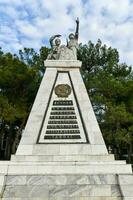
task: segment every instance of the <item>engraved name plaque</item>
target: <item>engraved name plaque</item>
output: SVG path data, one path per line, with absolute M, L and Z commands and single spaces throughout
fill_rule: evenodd
M 48 140 L 55 139 L 80 139 L 80 132 L 76 116 L 73 105 L 73 102 L 69 100 L 57 100 L 59 101 L 54 101 L 53 104 L 52 109 L 51 107 L 52 112 L 50 112 L 50 115 L 47 127 L 45 137 L 44 135 L 44 139 L 50 139 Z
M 40 133 L 39 143 L 85 143 L 87 142 L 85 130 L 83 124 L 83 120 L 81 114 L 80 109 L 78 106 L 78 102 L 77 100 L 74 92 L 74 88 L 70 79 L 70 75 L 67 71 L 65 72 L 57 72 L 57 74 L 55 82 L 53 86 L 47 107 L 44 117 L 43 123 L 41 128 Z

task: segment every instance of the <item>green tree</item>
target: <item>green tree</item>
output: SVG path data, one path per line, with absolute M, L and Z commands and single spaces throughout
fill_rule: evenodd
M 34 99 L 41 79 L 40 76 L 38 69 L 29 67 L 30 66 L 23 62 L 15 55 L 13 55 L 9 53 L 5 54 L 4 54 L 1 49 L 0 54 L 0 154 L 1 158 L 8 159 L 10 158 L 11 153 L 15 153 L 16 143 L 17 143 L 19 139 L 26 120 L 32 105 Z
M 79 49 L 78 54 L 79 59 L 83 62 L 82 74 L 89 94 L 91 98 L 92 104 L 103 133 L 107 146 L 111 146 L 114 154 L 115 152 L 117 156 L 120 159 L 123 153 L 122 151 L 124 148 L 127 149 L 128 155 L 128 160 L 130 163 L 132 158 L 131 156 L 133 152 L 132 146 L 133 140 L 133 93 L 132 95 L 133 87 L 133 74 L 131 66 L 127 66 L 126 64 L 119 64 L 119 55 L 117 50 L 110 47 L 109 48 L 105 45 L 102 45 L 102 43 L 99 39 L 96 45 L 89 41 L 88 45 L 83 45 L 81 44 Z
M 41 73 L 44 73 L 45 69 L 44 62 L 44 60 L 46 60 L 49 50 L 50 52 L 49 48 L 45 47 L 41 47 L 39 51 L 39 53 L 35 52 L 36 51 L 32 48 L 24 48 L 23 50 L 19 50 L 19 54 L 20 60 L 30 67 L 38 69 Z

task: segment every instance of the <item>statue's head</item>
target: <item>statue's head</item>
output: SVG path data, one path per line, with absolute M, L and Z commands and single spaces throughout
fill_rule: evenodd
M 69 39 L 74 39 L 75 37 L 76 36 L 72 33 L 69 34 Z
M 56 46 L 60 46 L 61 42 L 62 41 L 58 38 L 54 40 L 56 41 L 55 42 Z

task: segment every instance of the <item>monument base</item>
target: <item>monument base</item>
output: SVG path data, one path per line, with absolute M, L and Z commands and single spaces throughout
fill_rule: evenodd
M 127 165 L 125 161 L 115 161 L 113 154 L 101 155 L 82 154 L 78 153 L 70 154 L 66 153 L 60 155 L 55 153 L 54 155 L 46 153 L 42 155 L 13 155 L 10 161 L 0 161 L 0 200 L 65 200 L 124 200 L 133 200 L 133 177 L 132 172 L 131 165 Z
M 83 82 L 79 69 L 81 66 L 81 62 L 77 61 L 55 61 L 46 61 L 45 65 L 47 68 L 32 109 L 24 132 L 18 148 L 16 154 L 11 157 L 11 161 L 0 161 L 0 200 L 133 200 L 133 176 L 131 166 L 124 161 L 115 161 L 113 155 L 109 155 L 100 130 L 90 101 Z M 64 95 L 63 99 L 57 95 L 61 95 Z
M 7 177 L 6 185 L 2 200 L 123 200 L 121 199 L 128 200 L 132 200 L 131 196 L 133 192 L 132 189 L 132 185 L 127 185 L 124 183 L 133 177 L 130 176 L 118 175 L 84 175 L 80 174 L 78 175 L 31 175 L 21 176 L 23 175 L 15 176 L 11 175 Z M 120 194 L 122 190 L 128 197 L 123 198 L 123 194 Z M 123 185 L 119 188 L 118 181 L 122 181 Z

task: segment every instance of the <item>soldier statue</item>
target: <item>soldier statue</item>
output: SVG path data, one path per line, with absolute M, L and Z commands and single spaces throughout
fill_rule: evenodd
M 62 35 L 55 35 L 50 38 L 50 44 L 52 49 L 50 53 L 47 58 L 47 59 L 52 60 L 77 60 L 77 51 L 78 45 L 79 29 L 79 20 L 77 17 L 76 22 L 76 29 L 75 34 L 71 33 L 70 35 L 69 33 L 69 41 L 67 41 L 67 45 L 65 46 L 66 45 L 61 45 L 61 40 L 58 38 Z
M 59 58 L 59 52 L 61 41 L 59 38 L 61 35 L 55 35 L 51 37 L 49 41 L 51 46 L 51 50 L 52 49 L 50 53 L 48 55 L 47 59 L 50 60 L 58 60 Z

